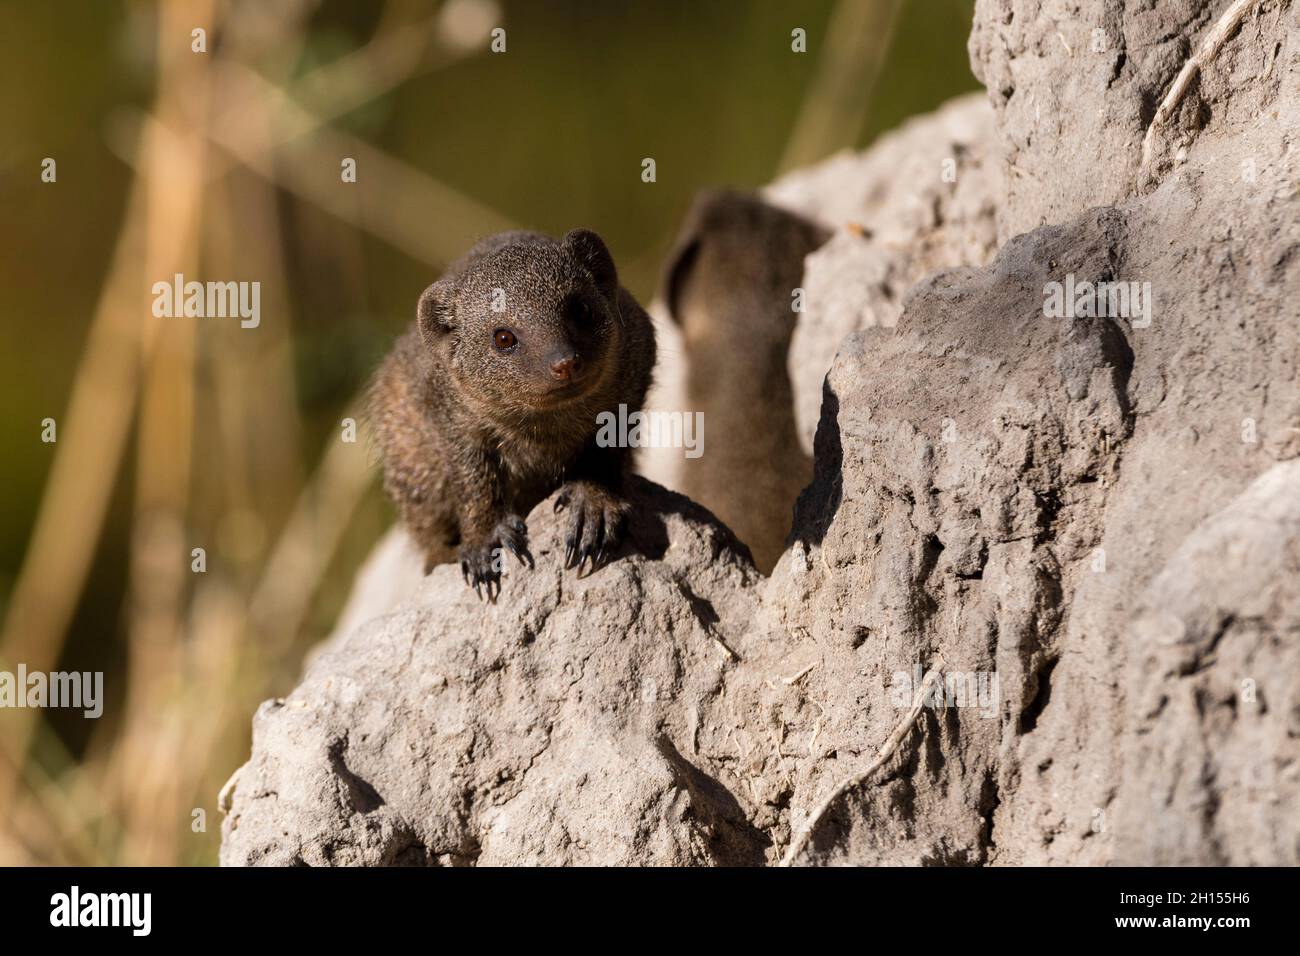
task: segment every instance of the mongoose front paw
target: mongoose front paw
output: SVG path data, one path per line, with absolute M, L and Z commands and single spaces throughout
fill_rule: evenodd
M 533 558 L 528 547 L 528 530 L 525 521 L 519 515 L 507 515 L 497 526 L 494 535 L 500 546 L 514 555 L 521 565 L 534 566 Z
M 504 550 L 514 554 L 521 564 L 533 565 L 533 559 L 528 548 L 527 527 L 524 521 L 516 515 L 508 515 L 498 523 L 488 540 L 478 544 L 467 544 L 462 546 L 458 555 L 463 577 L 468 585 L 472 586 L 480 597 L 486 596 L 493 603 L 500 592 L 501 565 Z
M 566 549 L 564 566 L 571 569 L 576 567 L 581 575 L 585 562 L 590 561 L 589 573 L 602 566 L 614 553 L 621 543 L 630 505 L 621 498 L 601 485 L 586 481 L 574 481 L 563 486 L 555 502 L 555 510 L 571 509 L 572 515 L 565 541 Z

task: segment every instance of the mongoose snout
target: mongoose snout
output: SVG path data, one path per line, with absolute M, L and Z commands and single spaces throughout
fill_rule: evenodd
M 575 354 L 570 353 L 553 358 L 551 362 L 551 371 L 554 378 L 561 383 L 569 384 L 576 383 L 582 375 L 582 369 L 580 357 Z

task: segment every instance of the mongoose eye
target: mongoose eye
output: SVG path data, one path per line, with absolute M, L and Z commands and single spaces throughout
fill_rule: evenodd
M 569 312 L 571 319 L 580 324 L 589 323 L 593 316 L 592 308 L 588 302 L 582 299 L 574 299 L 569 306 Z
M 515 334 L 508 329 L 501 328 L 494 331 L 494 345 L 500 351 L 506 351 L 514 347 L 517 343 L 517 338 Z

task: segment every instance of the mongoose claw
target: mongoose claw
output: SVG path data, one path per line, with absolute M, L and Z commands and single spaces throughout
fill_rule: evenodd
M 512 541 L 506 541 L 502 544 L 516 557 L 520 564 L 528 566 L 530 569 L 534 567 L 534 561 L 526 545 L 521 546 Z
M 584 567 L 590 560 L 590 566 L 587 570 L 588 574 L 597 569 L 598 565 L 596 556 L 602 548 L 606 539 L 604 534 L 605 520 L 602 512 L 598 512 L 593 515 L 588 515 L 585 521 L 578 553 L 577 569 L 580 577 L 583 573 Z
M 521 565 L 534 566 L 534 562 L 528 546 L 528 529 L 523 519 L 512 514 L 501 519 L 487 540 L 477 545 L 463 545 L 460 550 L 459 561 L 464 581 L 481 597 L 485 597 L 494 604 L 501 591 L 501 581 L 503 557 L 507 551 L 515 556 Z
M 602 567 L 617 550 L 621 541 L 628 505 L 620 498 L 602 486 L 582 481 L 565 488 L 557 502 L 563 500 L 566 506 L 572 506 L 572 515 L 565 541 L 564 568 L 577 570 L 579 575 L 589 574 Z
M 528 546 L 528 529 L 523 519 L 516 515 L 509 515 L 498 524 L 495 533 L 500 542 L 502 547 L 514 555 L 521 565 L 534 567 L 534 561 Z
M 462 547 L 460 554 L 460 565 L 463 577 L 467 584 L 473 588 L 480 599 L 485 596 L 490 603 L 494 603 L 500 592 L 500 572 L 495 563 L 495 554 L 496 548 L 492 542 L 486 545 L 474 547 Z

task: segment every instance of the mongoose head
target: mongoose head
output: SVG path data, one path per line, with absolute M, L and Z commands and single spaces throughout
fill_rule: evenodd
M 617 271 L 607 247 L 595 232 L 577 228 L 558 240 L 532 233 L 507 234 L 485 241 L 481 255 L 472 255 L 461 270 L 434 283 L 422 294 L 417 311 L 422 338 L 430 350 L 443 358 L 463 393 L 497 409 L 534 413 L 566 406 L 590 393 L 617 360 L 620 330 Z
M 689 353 L 695 390 L 705 392 L 739 381 L 764 387 L 776 376 L 785 377 L 788 351 L 798 315 L 793 309 L 793 293 L 802 281 L 805 257 L 830 238 L 825 228 L 768 203 L 756 195 L 722 190 L 700 192 L 694 201 L 664 269 L 660 295 L 670 317 L 680 326 Z

